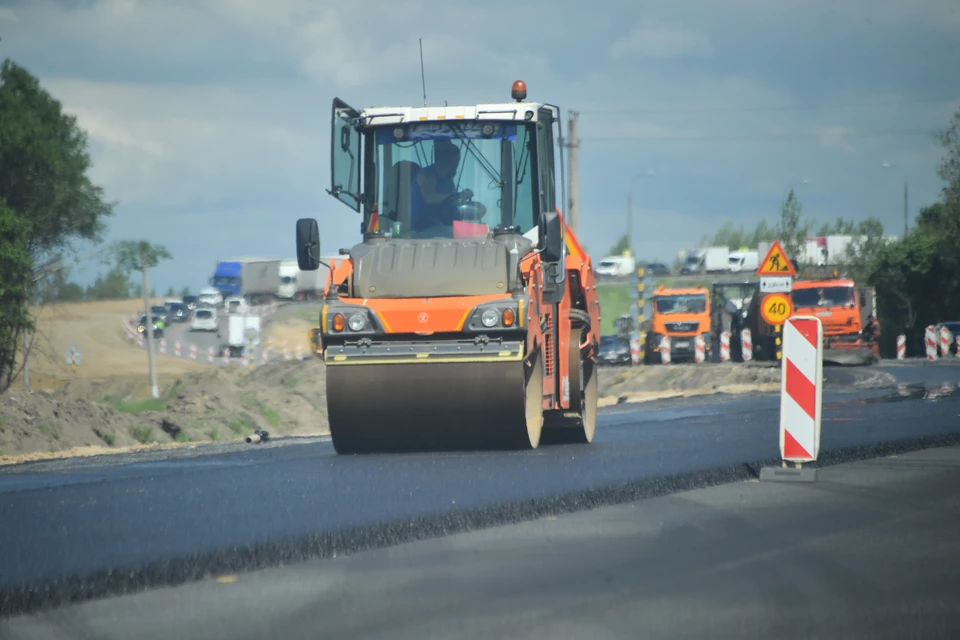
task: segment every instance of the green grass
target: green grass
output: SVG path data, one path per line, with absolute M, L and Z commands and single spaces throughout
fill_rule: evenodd
M 284 376 L 281 381 L 284 386 L 289 389 L 293 389 L 300 383 L 300 378 L 296 376 Z
M 162 398 L 155 399 L 151 398 L 148 399 L 119 402 L 114 405 L 117 410 L 124 413 L 137 414 L 153 411 L 165 411 L 167 408 L 167 401 Z
M 212 428 L 207 434 L 211 441 L 220 441 L 222 438 L 220 433 L 217 428 Z
M 262 413 L 272 427 L 278 427 L 281 422 L 281 415 L 271 408 L 261 403 L 259 407 Z
M 298 319 L 307 321 L 314 325 L 319 322 L 319 315 L 322 309 L 322 303 L 312 303 L 308 304 L 298 304 L 278 309 L 273 316 L 273 321 L 281 321 L 289 319 Z
M 181 431 L 176 435 L 175 441 L 179 443 L 186 443 L 191 441 L 189 435 L 185 431 Z
M 601 316 L 601 334 L 612 334 L 616 332 L 614 323 L 615 319 L 629 312 L 631 301 L 631 285 L 627 283 L 613 283 L 597 286 L 597 293 L 600 304 Z
M 237 417 L 227 423 L 228 426 L 235 434 L 242 435 L 246 433 L 252 433 L 256 426 L 253 420 L 247 414 L 239 414 Z
M 155 431 L 153 427 L 149 426 L 139 426 L 131 429 L 131 434 L 140 444 L 147 444 L 154 441 L 154 435 Z
M 7 420 L 8 420 L 6 416 L 0 415 L 0 426 L 6 424 Z

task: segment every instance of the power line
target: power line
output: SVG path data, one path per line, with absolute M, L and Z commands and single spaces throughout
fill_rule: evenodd
M 648 106 L 592 107 L 581 108 L 577 111 L 583 113 L 666 113 L 689 112 L 765 112 L 818 111 L 840 109 L 853 109 L 883 107 L 892 107 L 909 105 L 960 102 L 960 96 L 944 96 L 938 98 L 893 100 L 889 101 L 873 101 L 867 102 L 811 105 L 749 106 Z
M 702 135 L 680 136 L 641 136 L 631 135 L 609 136 L 589 136 L 581 137 L 581 141 L 598 142 L 723 142 L 750 141 L 796 141 L 833 139 L 838 140 L 922 136 L 935 136 L 938 132 L 934 130 L 902 130 L 883 132 L 855 132 L 787 134 L 765 134 L 734 136 L 718 136 Z

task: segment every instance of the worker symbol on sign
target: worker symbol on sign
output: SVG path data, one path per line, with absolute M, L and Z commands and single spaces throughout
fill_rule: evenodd
M 793 264 L 788 257 L 778 241 L 774 241 L 757 271 L 757 276 L 796 276 L 796 271 Z

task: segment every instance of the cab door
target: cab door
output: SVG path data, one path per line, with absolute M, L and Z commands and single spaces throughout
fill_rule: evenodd
M 327 192 L 355 211 L 360 212 L 362 197 L 360 190 L 361 170 L 361 133 L 359 112 L 336 97 L 333 101 L 331 124 L 331 187 Z

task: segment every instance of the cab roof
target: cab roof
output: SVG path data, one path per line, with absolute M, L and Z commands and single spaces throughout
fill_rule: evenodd
M 488 120 L 537 121 L 540 108 L 546 107 L 554 111 L 554 116 L 558 115 L 559 109 L 554 106 L 531 102 L 510 102 L 506 103 L 482 104 L 470 106 L 414 107 L 370 107 L 360 110 L 360 115 L 368 126 L 374 126 L 424 121 L 465 120 Z
M 654 291 L 654 295 L 660 296 L 665 295 L 682 295 L 701 294 L 708 295 L 708 289 L 701 287 L 685 287 L 683 288 L 665 288 L 661 289 L 659 288 Z
M 826 278 L 818 280 L 801 280 L 793 282 L 792 289 L 812 289 L 826 287 L 855 287 L 854 281 L 846 278 Z

